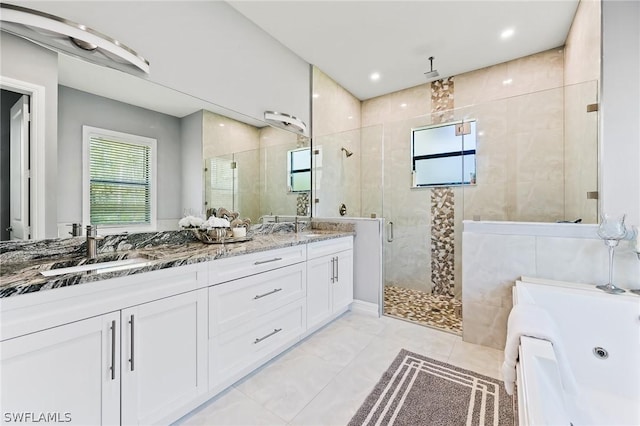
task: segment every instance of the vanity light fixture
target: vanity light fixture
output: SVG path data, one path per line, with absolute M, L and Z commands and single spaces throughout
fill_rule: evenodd
M 305 133 L 307 128 L 305 123 L 297 117 L 288 114 L 272 111 L 265 111 L 264 116 L 265 121 L 271 125 L 275 127 L 301 134 Z
M 91 62 L 134 74 L 149 73 L 149 62 L 132 49 L 118 41 L 88 27 L 51 14 L 32 9 L 0 2 L 0 30 L 18 36 L 55 51 L 65 53 Z

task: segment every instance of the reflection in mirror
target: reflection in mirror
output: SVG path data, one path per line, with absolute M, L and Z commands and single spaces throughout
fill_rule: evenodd
M 290 170 L 291 152 L 297 153 L 296 168 L 306 166 L 310 182 L 310 162 L 309 141 L 307 137 L 273 127 L 257 127 L 204 110 L 203 117 L 203 143 L 205 206 L 208 213 L 221 207 L 239 212 L 241 217 L 249 217 L 253 223 L 280 220 L 289 220 L 295 216 L 308 216 L 310 212 L 309 201 L 309 184 L 296 191 L 290 190 L 292 182 Z
M 243 216 L 258 220 L 262 215 L 271 213 L 292 216 L 297 213 L 297 195 L 287 194 L 286 151 L 309 144 L 288 131 L 272 129 L 266 123 L 192 96 L 168 88 L 148 80 L 51 51 L 9 34 L 2 33 L 3 49 L 36 56 L 40 54 L 48 59 L 52 57 L 50 69 L 41 69 L 41 75 L 50 73 L 58 95 L 49 97 L 53 103 L 47 105 L 57 119 L 57 160 L 47 157 L 43 169 L 54 171 L 57 182 L 57 221 L 52 223 L 52 231 L 47 230 L 46 236 L 57 235 L 61 237 L 71 236 L 72 224 L 82 223 L 82 188 L 83 184 L 82 129 L 84 125 L 157 139 L 158 170 L 157 175 L 157 230 L 176 229 L 178 221 L 186 210 L 205 214 L 206 210 L 201 168 L 203 156 L 213 140 L 218 152 L 209 153 L 207 158 L 228 155 L 242 168 L 236 170 L 234 209 Z M 213 116 L 244 128 L 245 136 L 227 132 L 211 120 Z M 9 173 L 8 156 L 2 155 L 2 196 L 10 180 L 4 173 Z M 10 239 L 9 211 L 6 219 L 3 211 L 1 240 Z M 41 215 L 34 212 L 30 221 L 42 220 Z M 240 205 L 238 197 L 246 197 L 246 203 Z M 28 70 L 24 70 L 24 80 L 29 80 Z M 11 99 L 3 93 L 3 104 Z M 3 199 L 2 208 L 10 204 Z M 281 162 L 275 158 L 280 155 L 282 149 Z M 3 123 L 2 130 L 10 128 Z

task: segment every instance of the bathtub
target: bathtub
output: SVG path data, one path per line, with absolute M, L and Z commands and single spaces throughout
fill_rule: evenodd
M 519 418 L 521 425 L 640 425 L 640 297 L 632 294 L 611 295 L 596 289 L 592 286 L 523 277 L 514 288 L 514 304 L 526 303 L 539 305 L 548 311 L 557 324 L 564 350 L 579 389 L 572 394 L 563 391 L 557 363 L 552 346 L 548 341 L 527 337 L 521 337 L 517 373 Z

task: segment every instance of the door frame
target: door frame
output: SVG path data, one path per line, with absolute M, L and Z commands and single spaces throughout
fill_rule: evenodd
M 45 88 L 46 87 L 0 75 L 0 88 L 25 95 L 30 96 L 29 107 L 30 120 L 29 125 L 29 153 L 30 175 L 30 203 L 29 218 L 31 239 L 41 239 L 45 237 L 45 170 L 46 166 L 45 145 Z

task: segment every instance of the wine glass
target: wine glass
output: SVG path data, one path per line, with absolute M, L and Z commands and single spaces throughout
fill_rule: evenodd
M 595 286 L 597 288 L 609 293 L 625 293 L 624 289 L 617 287 L 613 284 L 613 263 L 615 247 L 619 244 L 619 241 L 625 237 L 627 232 L 624 221 L 625 221 L 625 214 L 618 216 L 615 215 L 601 214 L 601 222 L 597 232 L 600 238 L 604 240 L 605 244 L 608 248 L 609 260 L 609 279 L 607 284 Z

